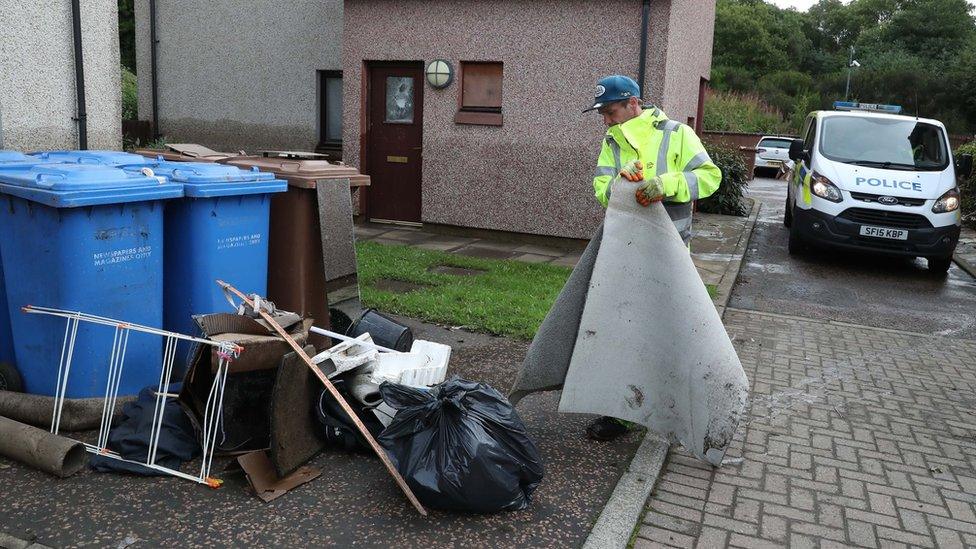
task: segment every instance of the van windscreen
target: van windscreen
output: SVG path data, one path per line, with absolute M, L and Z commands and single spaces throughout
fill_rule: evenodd
M 831 160 L 852 164 L 884 168 L 924 171 L 941 171 L 948 166 L 949 158 L 942 129 L 934 125 L 909 119 L 842 116 L 824 117 L 821 130 L 820 153 Z

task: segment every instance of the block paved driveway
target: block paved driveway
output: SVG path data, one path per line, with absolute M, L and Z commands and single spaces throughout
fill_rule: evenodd
M 745 367 L 753 390 L 748 417 L 726 457 L 745 459 L 714 470 L 675 448 L 651 496 L 635 546 L 714 547 L 728 545 L 744 547 L 782 546 L 949 547 L 976 546 L 976 341 L 868 327 L 730 308 L 724 320 Z

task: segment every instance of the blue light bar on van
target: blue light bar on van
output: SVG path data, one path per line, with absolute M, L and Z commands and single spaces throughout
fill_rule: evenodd
M 879 104 L 839 101 L 835 101 L 833 104 L 834 109 L 837 110 L 851 111 L 856 110 L 882 112 L 893 114 L 898 114 L 902 112 L 902 107 L 898 105 Z

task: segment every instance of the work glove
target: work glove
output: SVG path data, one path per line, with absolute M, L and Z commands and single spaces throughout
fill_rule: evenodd
M 665 195 L 663 182 L 660 177 L 656 177 L 643 182 L 637 189 L 635 195 L 636 200 L 641 206 L 646 207 L 652 203 L 663 200 Z
M 643 180 L 643 175 L 642 164 L 640 160 L 634 160 L 629 162 L 620 170 L 619 175 L 631 182 L 639 182 Z

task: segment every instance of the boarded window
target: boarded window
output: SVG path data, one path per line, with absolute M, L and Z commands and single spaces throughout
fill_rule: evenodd
M 461 61 L 461 80 L 459 104 L 459 110 L 454 120 L 458 123 L 467 124 L 502 125 L 502 119 L 503 64 L 499 62 L 467 62 Z

